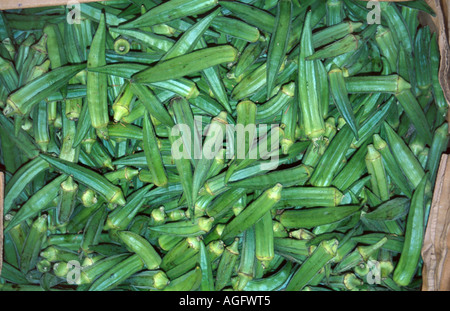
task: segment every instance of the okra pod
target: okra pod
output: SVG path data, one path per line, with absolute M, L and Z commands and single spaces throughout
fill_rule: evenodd
M 307 229 L 322 225 L 333 223 L 343 219 L 357 212 L 361 207 L 357 205 L 344 205 L 346 206 L 330 207 L 318 207 L 306 209 L 296 210 L 285 210 L 280 216 L 279 220 L 283 226 L 289 229 L 292 228 L 298 229 L 299 228 L 307 228 Z
M 190 53 L 173 58 L 157 64 L 150 68 L 144 70 L 132 76 L 132 82 L 137 83 L 153 83 L 172 79 L 176 79 L 219 64 L 234 62 L 237 58 L 237 53 L 236 49 L 228 45 L 224 45 L 220 46 L 214 47 L 194 51 Z
M 137 272 L 143 268 L 144 264 L 138 255 L 133 254 L 109 269 L 105 273 L 95 280 L 89 288 L 89 291 L 105 291 L 110 290 L 114 288 L 120 284 L 129 277 Z
M 312 45 L 311 12 L 310 10 L 306 15 L 305 25 L 303 29 L 301 43 L 301 47 L 298 62 L 298 89 L 301 120 L 301 124 L 303 124 L 305 133 L 308 138 L 315 140 L 323 135 L 325 131 L 323 116 L 319 101 L 318 87 L 318 82 L 315 63 L 320 60 L 308 61 L 307 58 L 314 53 L 314 49 Z
M 13 218 L 4 229 L 5 233 L 11 229 L 23 221 L 35 216 L 42 211 L 57 197 L 59 193 L 59 189 L 61 184 L 67 177 L 66 175 L 60 175 L 54 179 L 49 183 L 35 193 L 22 205 L 19 211 L 15 214 Z
M 51 166 L 64 173 L 72 175 L 75 180 L 81 183 L 94 190 L 104 197 L 107 201 L 114 204 L 123 205 L 125 204 L 125 200 L 121 189 L 113 185 L 104 177 L 94 171 L 76 164 L 63 160 L 54 158 L 44 155 L 40 155 L 44 160 L 48 162 Z
M 109 120 L 107 94 L 107 78 L 106 74 L 87 71 L 87 91 L 86 96 L 92 127 L 96 129 L 97 135 L 101 138 L 108 139 L 107 127 Z M 102 13 L 99 24 L 91 45 L 87 64 L 87 68 L 97 67 L 106 65 L 106 57 L 105 53 L 106 47 L 106 26 L 105 15 Z
M 226 247 L 224 253 L 221 257 L 217 271 L 215 282 L 215 290 L 220 290 L 227 286 L 230 281 L 236 263 L 239 256 L 239 252 L 238 247 L 239 240 L 240 239 L 236 238 L 231 245 Z
M 138 28 L 160 24 L 191 15 L 195 15 L 203 13 L 213 8 L 218 4 L 218 0 L 209 0 L 205 1 L 201 0 L 172 0 L 149 9 L 146 13 L 134 20 L 121 25 L 120 27 L 125 29 Z
M 313 252 L 301 266 L 295 271 L 286 288 L 287 291 L 301 290 L 306 286 L 319 271 L 321 269 L 335 256 L 338 245 L 338 240 L 334 239 L 321 242 Z
M 288 38 L 291 29 L 292 13 L 293 8 L 291 0 L 282 0 L 278 2 L 274 26 L 268 47 L 267 66 L 267 98 L 269 98 L 273 88 L 275 80 L 287 51 Z
M 162 157 L 156 141 L 156 136 L 153 125 L 147 112 L 144 116 L 143 133 L 144 153 L 147 160 L 147 164 L 151 174 L 153 178 L 153 183 L 158 186 L 165 186 L 168 181 L 167 174 L 164 167 Z
M 262 194 L 254 201 L 249 205 L 237 216 L 229 222 L 225 228 L 222 236 L 222 240 L 226 242 L 229 239 L 234 237 L 245 230 L 251 226 L 255 223 L 279 201 L 281 197 L 281 193 L 282 185 L 278 184 L 273 187 L 267 190 Z
M 376 150 L 372 144 L 367 145 L 367 154 L 365 160 L 367 169 L 371 178 L 371 183 L 373 192 L 383 201 L 387 201 L 390 197 L 389 187 L 386 172 L 381 158 L 381 154 Z
M 424 222 L 425 190 L 428 179 L 428 174 L 425 174 L 422 178 L 414 192 L 411 201 L 410 209 L 407 217 L 407 221 L 405 231 L 405 238 L 402 251 L 397 265 L 393 273 L 393 278 L 396 283 L 401 286 L 406 286 L 410 284 L 417 268 L 417 263 L 419 259 L 422 246 L 424 230 Z
M 433 184 L 437 176 L 437 172 L 440 161 L 441 156 L 449 142 L 448 127 L 448 123 L 445 122 L 435 130 L 433 137 L 433 142 L 432 140 L 430 147 L 430 151 L 426 163 L 426 168 L 430 173 L 430 180 Z
M 38 217 L 33 223 L 29 231 L 22 250 L 20 258 L 20 270 L 24 273 L 28 272 L 34 268 L 38 260 L 39 254 L 44 241 L 47 229 L 47 219 L 48 215 L 45 214 Z
M 406 144 L 400 136 L 392 130 L 393 129 L 385 122 L 384 127 L 387 137 L 387 141 L 390 148 L 398 166 L 400 166 L 403 172 L 407 178 L 409 182 L 413 185 L 413 190 L 417 187 L 420 182 L 425 174 L 425 172 L 420 163 Z
M 124 244 L 139 256 L 144 263 L 147 269 L 152 270 L 157 269 L 161 263 L 161 258 L 159 254 L 155 251 L 153 247 L 146 239 L 139 235 L 135 233 L 128 231 L 121 231 L 117 233 L 119 237 Z
M 240 254 L 240 260 L 237 271 L 237 283 L 233 287 L 235 290 L 240 291 L 246 286 L 248 282 L 254 278 L 255 274 L 255 255 L 256 248 L 254 227 L 252 226 L 246 229 L 243 233 L 242 240 L 242 246 Z
M 274 27 L 276 18 L 269 12 L 260 8 L 249 3 L 234 2 L 226 1 L 219 1 L 219 5 L 225 8 L 230 11 L 239 18 L 256 27 L 263 31 L 271 33 Z

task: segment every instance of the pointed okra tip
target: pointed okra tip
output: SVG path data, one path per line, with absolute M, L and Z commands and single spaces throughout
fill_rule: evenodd
M 392 137 L 396 137 L 398 135 L 395 132 L 387 122 L 384 122 L 383 125 L 383 129 L 385 132 L 387 136 L 387 137 L 389 141 Z

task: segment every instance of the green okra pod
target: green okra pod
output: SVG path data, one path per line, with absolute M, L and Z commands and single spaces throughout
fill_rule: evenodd
M 265 265 L 274 258 L 275 254 L 274 249 L 274 238 L 272 216 L 270 210 L 258 221 L 254 224 L 255 238 L 255 255 L 258 260 L 264 265 Z
M 247 284 L 251 280 L 255 277 L 256 246 L 255 241 L 255 236 L 254 227 L 250 226 L 243 232 L 242 241 L 242 246 L 240 254 L 240 260 L 237 271 L 237 283 L 232 287 L 236 290 L 239 291 L 243 289 Z
M 97 245 L 99 242 L 103 227 L 107 217 L 107 211 L 105 206 L 103 206 L 98 209 L 91 215 L 87 221 L 84 229 L 83 236 L 80 246 L 82 252 L 86 255 L 92 252 L 91 248 L 90 250 L 91 245 Z
M 170 282 L 165 272 L 161 270 L 155 270 L 153 271 L 146 271 L 140 272 L 128 278 L 122 283 L 125 287 L 127 285 L 132 288 L 136 288 L 146 290 L 161 290 L 165 288 Z
M 273 187 L 265 191 L 254 201 L 249 205 L 237 216 L 229 222 L 225 228 L 222 236 L 222 240 L 226 241 L 242 232 L 251 226 L 255 223 L 280 200 L 281 194 L 282 184 L 278 184 Z
M 356 140 L 359 140 L 358 133 L 358 125 L 356 121 L 350 101 L 348 97 L 345 80 L 341 69 L 334 65 L 328 73 L 330 84 L 330 88 L 332 96 L 333 96 L 334 102 L 340 113 L 347 123 L 351 128 L 355 136 Z
M 399 165 L 410 183 L 411 183 L 414 189 L 416 188 L 422 179 L 425 174 L 424 170 L 417 159 L 401 137 L 385 122 L 384 127 L 386 133 L 387 139 L 388 144 L 396 161 L 397 165 Z
M 326 46 L 322 47 L 318 50 L 310 55 L 306 57 L 306 60 L 312 61 L 322 59 L 332 58 L 348 53 L 356 51 L 361 46 L 362 42 L 362 38 L 358 35 L 353 34 L 349 34 L 343 38 L 333 43 Z
M 145 197 L 148 193 L 152 185 L 147 185 L 137 190 L 131 194 L 127 197 L 127 201 L 124 205 L 114 209 L 108 216 L 106 220 L 105 229 L 125 230 L 142 207 L 146 201 Z
M 371 177 L 371 183 L 373 192 L 383 201 L 387 201 L 390 197 L 389 186 L 385 169 L 381 158 L 381 154 L 376 150 L 372 144 L 367 145 L 367 154 L 365 160 L 367 169 Z
M 311 228 L 322 225 L 333 223 L 343 219 L 359 211 L 361 206 L 355 205 L 344 205 L 346 206 L 330 207 L 318 207 L 306 209 L 296 210 L 285 210 L 280 216 L 279 220 L 284 227 L 289 228 L 293 228 L 297 229 L 302 228 Z
M 191 15 L 201 14 L 213 8 L 218 4 L 218 0 L 209 0 L 205 1 L 195 0 L 171 0 L 150 9 L 144 14 L 136 19 L 128 22 L 120 26 L 121 28 L 126 29 L 137 28 L 155 25 L 167 22 Z
M 239 18 L 256 27 L 263 31 L 271 33 L 273 31 L 276 19 L 272 14 L 267 11 L 260 8 L 249 3 L 245 3 L 228 1 L 219 1 L 219 5 L 224 8 L 231 11 L 235 15 Z
M 410 203 L 410 199 L 406 197 L 397 197 L 379 205 L 372 211 L 364 214 L 365 218 L 376 220 L 394 220 L 399 219 L 407 215 L 409 208 Z
M 138 255 L 134 254 L 113 266 L 102 275 L 93 282 L 89 288 L 89 291 L 103 291 L 110 290 L 114 288 L 120 284 L 129 277 L 139 271 L 143 268 L 144 264 Z
M 182 220 L 178 221 L 150 227 L 149 229 L 160 233 L 161 234 L 167 234 L 174 235 L 182 237 L 194 237 L 208 233 L 211 229 L 213 224 L 214 218 L 209 217 L 199 217 L 194 220 Z
M 205 244 L 202 242 L 200 242 L 200 246 L 199 257 L 200 255 L 199 264 L 201 270 L 202 276 L 202 278 L 200 288 L 201 291 L 213 291 L 214 289 L 214 284 L 213 273 L 212 269 L 211 258 L 207 251 Z
M 419 260 L 422 247 L 424 231 L 424 220 L 425 190 L 428 179 L 428 174 L 425 174 L 422 178 L 419 184 L 415 190 L 411 199 L 410 212 L 408 213 L 405 231 L 405 238 L 402 251 L 397 265 L 393 273 L 393 278 L 396 283 L 401 286 L 406 286 L 410 284 L 416 272 L 418 259 Z
M 35 216 L 42 211 L 57 197 L 59 193 L 59 189 L 61 184 L 67 177 L 66 175 L 60 175 L 54 179 L 49 183 L 35 193 L 30 197 L 28 201 L 24 203 L 20 209 L 14 216 L 5 229 L 5 233 L 11 229 L 23 221 Z
M 112 185 L 107 179 L 98 173 L 94 171 L 77 164 L 67 161 L 50 157 L 45 155 L 40 155 L 44 160 L 48 162 L 51 166 L 64 173 L 72 175 L 75 180 L 81 183 L 94 190 L 104 197 L 107 201 L 114 204 L 123 205 L 125 204 L 125 200 L 123 196 L 122 190 L 116 186 Z
M 21 254 L 20 258 L 20 270 L 24 273 L 28 272 L 34 268 L 38 260 L 39 254 L 45 238 L 47 229 L 47 214 L 43 214 L 33 221 L 24 244 Z
M 132 81 L 136 83 L 153 83 L 171 79 L 176 79 L 219 64 L 234 62 L 237 58 L 237 50 L 229 45 L 223 45 L 221 46 L 213 47 L 194 51 L 190 53 L 173 58 L 157 64 L 150 68 L 144 70 L 132 76 Z
M 293 8 L 291 0 L 282 0 L 278 2 L 274 26 L 268 47 L 267 66 L 267 98 L 269 98 L 273 88 L 275 80 L 287 51 L 288 38 L 291 30 L 292 12 Z
M 135 233 L 128 231 L 121 231 L 117 233 L 121 240 L 125 245 L 139 256 L 144 263 L 147 269 L 152 270 L 157 269 L 161 263 L 162 260 L 160 256 L 153 247 L 146 239 L 139 235 Z
M 448 145 L 449 141 L 448 128 L 448 123 L 446 122 L 439 126 L 436 130 L 433 137 L 433 141 L 431 142 L 429 154 L 426 163 L 426 168 L 430 173 L 430 182 L 434 182 L 436 179 L 438 168 L 442 154 L 446 149 Z
M 301 120 L 299 120 L 304 126 L 305 133 L 308 138 L 315 140 L 322 136 L 325 131 L 323 116 L 319 102 L 318 85 L 315 62 L 320 60 L 308 61 L 307 58 L 314 53 L 314 49 L 312 45 L 311 12 L 310 10 L 307 14 L 305 22 L 305 26 L 302 33 L 301 46 L 298 62 L 298 89 Z
M 168 179 L 167 174 L 164 167 L 162 157 L 158 145 L 156 141 L 156 135 L 154 130 L 154 126 L 151 121 L 149 116 L 147 113 L 144 115 L 143 130 L 143 137 L 144 153 L 147 161 L 147 165 L 150 172 L 153 178 L 153 183 L 158 186 L 164 186 L 168 183 Z
M 188 238 L 183 238 L 177 242 L 175 246 L 171 248 L 163 258 L 162 257 L 161 268 L 166 271 L 180 264 L 187 259 L 198 254 L 200 246 L 200 240 L 196 237 L 186 237 Z
M 345 80 L 347 89 L 349 93 L 380 93 L 378 92 L 397 94 L 403 91 L 411 89 L 411 85 L 401 77 L 399 75 L 391 74 L 393 75 L 379 76 L 363 76 L 347 77 Z
M 343 193 L 337 189 L 333 187 L 314 187 L 303 186 L 299 187 L 288 187 L 283 189 L 281 193 L 281 199 L 277 205 L 284 206 L 301 206 L 306 207 L 329 206 L 338 206 L 343 198 Z
M 74 210 L 76 203 L 76 198 L 78 190 L 78 185 L 74 182 L 72 177 L 70 175 L 65 181 L 61 183 L 61 188 L 59 196 L 59 202 L 57 208 L 57 214 L 58 222 L 62 224 L 68 222 Z
M 106 74 L 87 71 L 87 92 L 86 96 L 92 127 L 96 129 L 97 133 L 100 138 L 108 138 L 107 127 L 109 120 L 107 94 L 107 78 Z M 106 46 L 106 25 L 105 16 L 103 13 L 101 16 L 99 25 L 91 44 L 88 60 L 87 68 L 97 67 L 106 65 L 106 58 L 105 54 Z
M 162 290 L 166 291 L 193 291 L 198 289 L 201 285 L 202 277 L 201 268 L 198 266 L 190 271 L 179 277 L 170 281 L 169 285 Z
M 256 42 L 260 38 L 260 34 L 259 29 L 246 23 L 246 22 L 237 19 L 219 16 L 212 20 L 211 27 L 220 33 L 249 42 Z
M 338 240 L 334 239 L 321 242 L 304 263 L 295 271 L 286 288 L 287 292 L 288 291 L 300 290 L 304 288 L 318 272 L 321 269 L 335 256 L 338 245 Z
M 203 146 L 201 150 L 196 150 L 197 146 L 194 149 L 194 157 L 196 152 L 200 151 L 201 153 L 195 168 L 193 175 L 193 186 L 192 184 L 193 201 L 195 202 L 201 188 L 206 181 L 206 177 L 214 160 L 215 156 L 219 153 L 222 148 L 222 143 L 226 134 L 227 116 L 227 112 L 221 112 L 218 116 L 212 119 L 207 131 Z
M 8 97 L 7 103 L 7 107 L 3 113 L 8 116 L 12 114 L 24 115 L 28 114 L 35 105 L 57 90 L 64 85 L 74 76 L 79 72 L 86 67 L 86 64 L 78 64 L 74 65 L 69 65 L 57 68 L 35 79 L 17 90 Z
M 227 246 L 223 254 L 220 259 L 219 265 L 217 271 L 215 282 L 215 290 L 221 290 L 229 284 L 234 269 L 237 261 L 239 257 L 239 252 L 238 245 L 240 239 L 236 238 L 231 245 Z

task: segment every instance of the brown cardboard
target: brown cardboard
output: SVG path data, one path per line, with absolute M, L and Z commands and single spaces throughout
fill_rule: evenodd
M 423 267 L 422 272 L 423 280 L 422 291 L 446 291 L 450 290 L 450 258 L 447 254 L 450 247 L 450 155 L 444 154 L 441 159 L 439 170 L 437 175 L 435 188 L 425 233 L 422 251 Z M 450 100 L 450 67 L 449 24 L 450 8 L 449 3 L 445 0 L 427 0 L 427 3 L 436 11 L 436 17 L 421 15 L 420 18 L 422 24 L 429 25 L 431 29 L 438 33 L 440 51 L 441 55 L 440 73 L 439 78 L 448 103 Z
M 424 243 L 422 251 L 422 257 L 424 262 L 423 269 L 423 285 L 422 290 L 426 291 L 449 290 L 450 282 L 450 263 L 447 254 L 449 248 L 450 210 L 449 206 L 450 198 L 450 157 L 445 153 L 441 159 L 441 163 L 439 169 L 431 207 L 424 239 Z

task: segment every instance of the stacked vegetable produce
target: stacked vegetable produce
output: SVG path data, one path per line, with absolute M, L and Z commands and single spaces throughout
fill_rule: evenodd
M 114 0 L 68 7 L 25 9 L 0 12 L 0 113 L 1 166 L 6 172 L 4 251 L 1 290 L 294 290 L 419 290 L 421 285 L 421 248 L 440 157 L 448 145 L 447 103 L 438 80 L 440 56 L 435 32 L 419 24 L 418 13 L 435 14 L 424 1 L 380 2 L 380 23 L 372 23 L 364 0 L 264 0 L 228 1 L 206 0 Z M 228 132 L 230 126 L 256 128 L 255 134 L 242 137 Z M 264 134 L 262 124 L 271 129 Z

